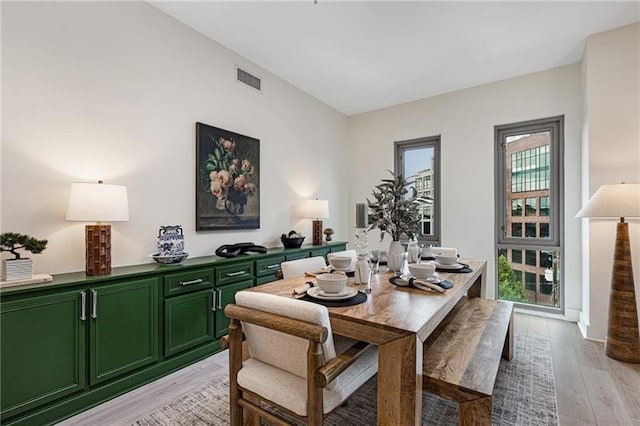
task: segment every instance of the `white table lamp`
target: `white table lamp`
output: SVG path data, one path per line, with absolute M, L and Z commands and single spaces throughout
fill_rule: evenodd
M 126 186 L 104 184 L 100 181 L 96 183 L 72 183 L 67 212 L 66 220 L 72 221 L 97 222 L 93 225 L 87 224 L 85 228 L 85 258 L 87 275 L 102 275 L 111 273 L 111 228 L 109 224 L 104 224 L 100 222 L 129 221 L 129 215 L 127 191 Z
M 621 361 L 636 364 L 640 363 L 640 337 L 638 321 L 638 312 L 636 302 L 628 225 L 625 221 L 625 217 L 640 217 L 640 184 L 636 183 L 630 184 L 622 184 L 602 185 L 575 217 L 588 218 L 620 218 L 617 228 L 611 287 L 609 302 L 609 318 L 605 352 L 608 357 Z
M 315 199 L 316 200 L 307 200 L 305 204 L 305 217 L 313 219 L 312 227 L 313 245 L 322 245 L 322 218 L 329 218 L 329 208 L 328 201 Z

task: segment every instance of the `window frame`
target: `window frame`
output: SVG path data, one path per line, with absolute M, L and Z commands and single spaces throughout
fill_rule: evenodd
M 542 255 L 542 251 L 555 251 L 564 265 L 564 176 L 563 172 L 564 158 L 564 115 L 552 117 L 494 126 L 494 139 L 495 143 L 494 156 L 495 210 L 495 236 L 496 258 L 500 250 L 538 250 Z M 550 131 L 549 157 L 549 201 L 547 207 L 551 206 L 549 214 L 549 238 L 541 238 L 538 233 L 536 238 L 519 238 L 507 237 L 506 174 L 506 137 L 529 133 L 536 133 Z M 558 307 L 516 302 L 515 304 L 528 310 L 559 314 L 563 314 L 565 310 L 564 296 L 565 292 L 565 267 L 559 269 Z M 499 291 L 498 268 L 495 267 L 495 295 L 499 299 Z M 523 284 L 526 289 L 526 277 L 523 276 Z M 541 204 L 539 199 L 536 208 L 539 209 Z M 523 265 L 527 263 L 523 254 Z M 542 265 L 542 259 L 538 262 Z
M 404 157 L 406 151 L 422 148 L 434 148 L 434 156 L 432 178 L 430 184 L 433 188 L 433 196 L 434 202 L 432 206 L 433 224 L 433 235 L 425 235 L 420 233 L 418 237 L 418 243 L 439 246 L 441 242 L 441 208 L 440 185 L 440 147 L 441 135 L 434 136 L 424 137 L 414 139 L 398 141 L 394 141 L 394 170 L 396 174 L 403 174 L 404 166 Z M 410 178 L 403 175 L 405 179 Z

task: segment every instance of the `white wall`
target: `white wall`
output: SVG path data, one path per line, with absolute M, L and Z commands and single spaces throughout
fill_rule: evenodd
M 587 154 L 584 159 L 582 196 L 585 203 L 601 185 L 622 182 L 640 182 L 640 23 L 624 27 L 590 36 L 587 41 L 586 51 L 583 59 L 584 79 L 584 122 L 583 149 Z M 604 339 L 608 320 L 608 306 L 617 220 L 584 219 L 583 224 L 585 237 L 583 241 L 584 276 L 583 283 L 583 310 L 580 323 L 583 333 L 589 338 Z M 631 241 L 631 249 L 637 300 L 640 307 L 640 222 L 636 219 L 628 219 Z
M 158 227 L 167 224 L 183 224 L 186 237 L 186 250 L 193 256 L 212 254 L 219 245 L 249 240 L 271 246 L 280 246 L 279 234 L 297 228 L 311 238 L 310 220 L 300 218 L 292 208 L 300 200 L 317 196 L 329 200 L 331 217 L 324 225 L 334 227 L 336 240 L 347 239 L 347 195 L 343 188 L 349 174 L 344 148 L 347 132 L 347 117 L 143 2 L 2 2 L 2 110 L 1 203 L 2 231 L 22 232 L 50 240 L 46 252 L 35 256 L 36 272 L 54 273 L 84 270 L 84 224 L 64 220 L 71 181 L 103 181 L 128 186 L 131 221 L 112 224 L 112 254 L 114 266 L 149 262 L 148 254 L 154 252 Z M 195 233 L 195 121 L 199 121 L 261 139 L 261 230 Z M 259 94 L 235 82 L 235 62 L 263 77 L 263 94 Z
M 565 256 L 564 260 L 567 316 L 576 320 L 581 301 L 580 268 L 580 223 L 573 217 L 579 208 L 580 196 L 580 146 L 581 124 L 580 66 L 576 64 L 451 93 L 355 116 L 349 118 L 349 139 L 352 171 L 348 206 L 352 212 L 355 203 L 365 199 L 379 179 L 386 177 L 385 169 L 393 169 L 393 142 L 427 136 L 441 135 L 442 245 L 457 247 L 462 256 L 489 260 L 488 295 L 493 297 L 495 284 L 494 269 L 494 126 L 559 115 L 565 115 Z M 375 231 L 371 239 L 374 246 L 379 239 Z M 350 227 L 355 220 L 350 213 Z

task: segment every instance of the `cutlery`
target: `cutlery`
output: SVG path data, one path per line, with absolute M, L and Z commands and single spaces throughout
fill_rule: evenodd
M 389 279 L 391 283 L 401 286 L 413 286 L 425 290 L 429 290 L 442 293 L 446 290 L 437 285 L 426 281 L 415 279 L 417 278 L 402 276 L 395 276 Z

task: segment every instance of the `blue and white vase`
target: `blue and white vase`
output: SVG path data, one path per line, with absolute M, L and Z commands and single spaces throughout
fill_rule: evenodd
M 181 255 L 184 250 L 184 239 L 182 227 L 179 225 L 172 225 L 168 226 L 161 226 L 159 230 L 158 239 L 158 251 L 160 256 L 170 256 Z

